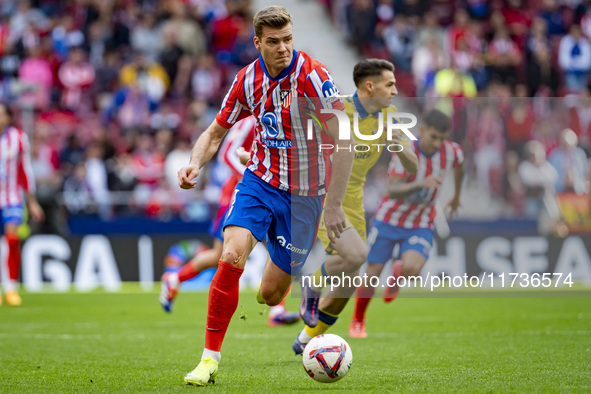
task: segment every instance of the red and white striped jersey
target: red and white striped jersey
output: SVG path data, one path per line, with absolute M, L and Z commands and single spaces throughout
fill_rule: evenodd
M 247 164 L 248 169 L 269 184 L 279 189 L 302 195 L 325 195 L 331 166 L 328 150 L 320 151 L 319 147 L 321 143 L 329 142 L 330 138 L 315 127 L 313 139 L 308 141 L 304 122 L 301 115 L 299 99 L 317 97 L 316 103 L 324 108 L 344 109 L 344 105 L 337 97 L 339 93 L 327 69 L 322 64 L 303 52 L 294 51 L 292 63 L 275 78 L 271 78 L 266 69 L 262 56 L 239 72 L 226 96 L 216 119 L 221 126 L 229 128 L 239 120 L 251 114 L 255 116 L 257 122 L 250 160 Z
M 28 138 L 26 134 L 12 126 L 8 126 L 0 136 L 0 209 L 11 206 L 18 205 L 24 205 L 23 192 L 35 192 L 35 187 L 34 176 L 33 176 L 30 158 L 30 147 Z
M 243 147 L 246 151 L 250 151 L 253 143 L 256 124 L 256 120 L 252 115 L 238 122 L 230 129 L 223 142 L 220 151 L 221 155 L 221 159 L 232 171 L 232 175 L 222 186 L 219 206 L 224 207 L 229 206 L 236 186 L 241 180 L 245 170 L 246 166 L 240 162 L 240 159 L 236 153 L 238 148 Z
M 410 228 L 433 228 L 433 222 L 436 215 L 435 200 L 438 189 L 422 188 L 407 197 L 391 199 L 387 193 L 383 198 L 376 213 L 376 219 L 397 227 Z M 407 174 L 397 154 L 392 156 L 388 175 L 403 178 L 408 182 L 422 181 L 429 176 L 436 176 L 444 178 L 446 174 L 463 163 L 464 155 L 460 146 L 456 143 L 449 141 L 444 141 L 441 149 L 431 156 L 427 156 L 421 152 L 418 146 L 418 141 L 414 141 L 413 146 L 419 159 L 417 174 Z

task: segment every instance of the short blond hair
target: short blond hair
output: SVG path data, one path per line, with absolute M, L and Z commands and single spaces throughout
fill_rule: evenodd
M 267 26 L 271 28 L 278 29 L 285 27 L 288 24 L 292 24 L 292 18 L 291 16 L 284 7 L 274 5 L 262 9 L 254 15 L 253 22 L 255 35 L 260 38 L 262 37 L 263 27 Z

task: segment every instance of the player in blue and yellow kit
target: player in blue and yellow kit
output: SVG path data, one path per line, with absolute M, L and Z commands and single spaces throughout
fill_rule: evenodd
M 343 206 L 347 221 L 346 229 L 338 239 L 329 239 L 322 221 L 318 234 L 329 257 L 314 275 L 312 283 L 324 283 L 323 278 L 344 273 L 352 277 L 357 275 L 359 269 L 367 257 L 365 214 L 363 204 L 363 189 L 367 173 L 375 165 L 387 146 L 398 144 L 404 146 L 397 154 L 408 173 L 415 173 L 418 166 L 418 159 L 413 150 L 404 148 L 410 146 L 409 138 L 395 133 L 392 140 L 387 140 L 387 134 L 384 127 L 382 134 L 370 142 L 355 135 L 356 144 L 370 146 L 366 152 L 357 152 L 344 199 Z M 388 113 L 396 112 L 396 108 L 391 105 L 391 100 L 397 93 L 394 66 L 390 62 L 380 59 L 366 59 L 356 64 L 352 75 L 358 92 L 345 98 L 345 110 L 354 125 L 354 114 L 358 113 L 358 128 L 360 133 L 366 136 L 375 135 L 379 127 L 380 111 L 383 115 L 382 121 L 386 122 Z M 300 354 L 310 339 L 327 331 L 336 321 L 340 312 L 344 309 L 355 288 L 343 288 L 320 299 L 321 288 L 304 286 L 300 313 L 306 325 L 294 342 L 293 347 L 296 354 Z

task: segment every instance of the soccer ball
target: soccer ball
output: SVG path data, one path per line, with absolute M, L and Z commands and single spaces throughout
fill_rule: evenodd
M 302 355 L 304 368 L 310 377 L 319 382 L 326 383 L 336 382 L 344 377 L 348 372 L 352 363 L 352 352 L 348 343 L 342 338 L 337 335 L 331 334 L 323 334 L 315 337 L 307 344 Z

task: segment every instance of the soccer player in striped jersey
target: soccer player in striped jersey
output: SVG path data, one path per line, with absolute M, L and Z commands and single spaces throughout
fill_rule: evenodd
M 223 233 L 223 226 L 236 185 L 240 182 L 246 169 L 245 164 L 249 159 L 255 132 L 256 120 L 252 115 L 235 124 L 229 131 L 222 144 L 218 161 L 230 168 L 232 174 L 222 187 L 218 210 L 211 226 L 210 233 L 214 238 L 213 249 L 199 243 L 186 241 L 173 245 L 165 258 L 165 271 L 161 280 L 161 291 L 159 300 L 165 312 L 171 312 L 173 302 L 179 291 L 180 284 L 195 277 L 208 268 L 217 268 L 222 253 Z M 271 326 L 296 323 L 300 318 L 298 313 L 285 310 L 284 300 L 279 304 L 270 308 L 268 323 Z
M 35 221 L 42 221 L 44 217 L 43 210 L 37 202 L 35 195 L 35 183 L 31 168 L 28 137 L 24 132 L 12 126 L 13 114 L 10 108 L 5 103 L 0 103 L 0 218 L 1 224 L 0 229 L 3 233 L 8 247 L 7 261 L 9 278 L 6 284 L 4 295 L 7 305 L 18 306 L 22 303 L 18 291 L 18 276 L 21 261 L 19 239 L 17 232 L 18 227 L 23 221 L 25 205 L 25 193 L 30 214 Z
M 294 342 L 293 349 L 297 354 L 301 354 L 306 344 L 314 337 L 324 333 L 333 325 L 355 291 L 355 287 L 334 289 L 320 297 L 325 277 L 340 276 L 342 272 L 352 277 L 357 275 L 367 256 L 365 211 L 363 205 L 363 190 L 367 174 L 384 152 L 394 155 L 398 156 L 405 169 L 411 174 L 416 172 L 418 160 L 414 150 L 410 149 L 410 141 L 406 135 L 393 134 L 393 140 L 387 140 L 387 133 L 383 132 L 380 137 L 370 142 L 369 149 L 356 153 L 353 167 L 343 202 L 343 206 L 347 219 L 347 226 L 340 238 L 332 241 L 327 237 L 326 230 L 322 224 L 317 235 L 329 256 L 314 275 L 309 287 L 304 280 L 302 303 L 300 312 L 306 325 Z M 394 113 L 398 110 L 391 104 L 391 100 L 397 93 L 393 64 L 383 59 L 365 59 L 356 64 L 353 71 L 353 80 L 358 90 L 353 95 L 345 97 L 345 110 L 354 128 L 354 114 L 358 114 L 358 128 L 360 133 L 367 137 L 377 133 L 380 111 L 383 116 L 382 121 L 386 121 L 388 112 Z M 402 151 L 395 153 L 389 153 L 384 145 L 397 144 L 402 145 Z M 356 134 L 356 144 L 369 144 Z
M 401 276 L 418 276 L 429 256 L 432 243 L 436 212 L 435 203 L 436 196 L 446 174 L 450 172 L 454 172 L 455 194 L 447 205 L 451 219 L 460 206 L 460 196 L 464 172 L 463 165 L 464 157 L 462 149 L 458 144 L 446 140 L 450 130 L 450 118 L 439 110 L 431 110 L 422 120 L 419 130 L 420 135 L 418 141 L 414 141 L 413 148 L 419 158 L 419 166 L 416 174 L 410 174 L 405 170 L 397 156 L 393 157 L 390 164 L 388 194 L 384 196 L 377 210 L 373 225 L 368 236 L 368 242 L 370 249 L 367 259 L 368 263 L 366 273 L 368 277 L 379 276 L 392 254 L 396 244 L 400 245 L 399 253 L 400 259 L 394 262 L 392 277 L 397 278 Z M 359 287 L 357 295 L 355 309 L 350 328 L 350 337 L 366 337 L 365 320 L 365 313 L 375 289 L 371 287 Z M 399 288 L 389 283 L 384 292 L 384 300 L 389 303 L 397 296 Z
M 353 161 L 353 152 L 336 148 L 331 161 L 330 152 L 321 152 L 320 145 L 327 135 L 340 145 L 352 145 L 352 139 L 338 139 L 338 121 L 335 116 L 326 115 L 327 130 L 314 129 L 309 139 L 299 108 L 299 99 L 316 100 L 323 108 L 341 110 L 343 106 L 331 76 L 323 65 L 304 53 L 293 50 L 292 24 L 291 17 L 283 7 L 271 6 L 260 10 L 254 17 L 254 44 L 262 55 L 238 73 L 215 120 L 201 136 L 194 146 L 190 163 L 179 171 L 179 185 L 186 189 L 194 188 L 201 167 L 214 155 L 228 129 L 239 120 L 251 114 L 257 119 L 254 143 L 243 179 L 237 186 L 224 226 L 224 242 L 218 268 L 210 286 L 204 350 L 199 365 L 185 377 L 186 384 L 205 385 L 216 380 L 221 346 L 230 321 L 238 305 L 238 283 L 248 256 L 257 243 L 266 240 L 270 258 L 263 273 L 260 294 L 269 306 L 279 304 L 291 286 L 292 274 L 298 274 L 315 240 L 324 200 L 324 221 L 330 238 L 338 238 L 346 224 L 342 204 Z M 330 176 L 330 189 L 327 193 L 327 186 Z

